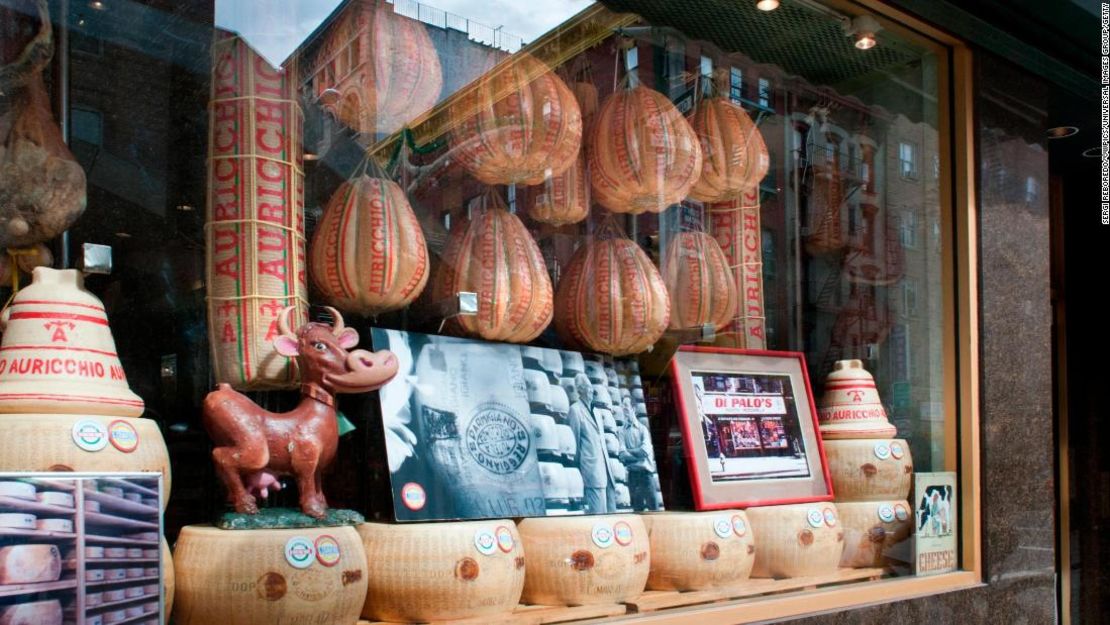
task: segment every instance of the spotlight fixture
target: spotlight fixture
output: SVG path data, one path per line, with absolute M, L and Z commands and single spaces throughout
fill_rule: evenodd
M 1078 127 L 1070 126 L 1059 126 L 1048 129 L 1046 133 L 1048 139 L 1060 139 L 1070 137 L 1076 135 L 1079 131 Z
M 780 0 L 757 0 L 756 4 L 756 8 L 762 11 L 772 11 L 780 7 Z
M 100 0 L 93 0 L 89 2 L 89 7 L 95 10 L 104 10 L 106 7 L 105 3 Z
M 877 41 L 876 34 L 881 30 L 881 26 L 874 18 L 869 15 L 861 15 L 851 19 L 844 18 L 843 27 L 847 35 L 853 37 L 855 47 L 862 50 L 871 49 L 877 45 Z

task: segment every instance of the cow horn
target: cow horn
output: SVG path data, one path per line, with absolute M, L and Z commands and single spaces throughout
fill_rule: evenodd
M 334 320 L 332 332 L 337 337 L 341 335 L 345 328 L 345 324 L 341 313 L 336 309 L 329 306 L 323 307 L 330 313 Z
M 279 331 L 282 335 L 287 336 L 295 340 L 296 336 L 290 326 L 290 315 L 296 307 L 294 306 L 288 306 L 282 310 L 277 321 Z

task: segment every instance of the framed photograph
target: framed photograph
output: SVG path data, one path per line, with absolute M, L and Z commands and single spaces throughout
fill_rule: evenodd
M 676 404 L 695 507 L 702 510 L 824 501 L 834 499 L 804 357 L 801 353 L 684 346 L 677 351 L 671 363 Z
M 371 333 L 374 350 L 390 349 L 399 360 L 399 374 L 380 390 L 381 413 L 396 521 L 410 521 L 573 515 L 662 510 L 662 497 L 637 362 L 569 351 L 374 328 Z

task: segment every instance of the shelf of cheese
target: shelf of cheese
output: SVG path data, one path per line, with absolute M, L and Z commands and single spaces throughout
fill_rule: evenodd
M 145 530 L 160 530 L 158 523 L 126 518 L 107 514 L 99 512 L 85 511 L 85 517 L 86 525 L 97 526 L 109 526 L 122 529 Z
M 117 512 L 125 514 L 132 514 L 156 516 L 159 509 L 103 492 L 87 490 L 84 495 L 86 500 L 96 501 L 101 504 L 101 510 L 107 512 Z
M 51 582 L 0 585 L 0 597 L 8 597 L 12 596 L 72 589 L 76 588 L 78 582 L 74 577 Z
M 87 544 L 108 545 L 128 545 L 156 547 L 160 546 L 160 541 L 156 540 L 145 540 L 136 538 L 107 536 L 90 534 L 86 534 L 85 541 Z
M 9 496 L 0 496 L 0 511 L 15 511 L 38 515 L 55 515 L 70 516 L 75 513 L 75 509 L 32 501 Z
M 106 564 L 135 564 L 150 563 L 157 564 L 160 560 L 156 558 L 86 558 L 86 566 Z
M 118 478 L 99 478 L 98 481 L 101 486 L 112 486 L 122 488 L 125 490 L 139 493 L 147 497 L 158 497 L 159 495 L 157 491 L 153 489 L 136 484 L 126 479 Z
M 88 605 L 85 612 L 90 612 L 99 611 L 103 609 L 126 605 L 144 601 L 157 600 L 161 599 L 156 592 L 155 594 L 146 594 L 135 597 L 127 598 L 115 601 L 101 603 L 96 605 Z
M 72 540 L 76 538 L 76 533 L 51 531 L 47 530 L 11 528 L 4 527 L 0 529 L 0 538 L 7 537 L 27 537 L 45 540 Z
M 115 580 L 109 580 L 89 581 L 84 585 L 87 587 L 98 587 L 114 585 L 133 585 L 140 582 L 159 581 L 159 576 L 155 575 L 156 576 L 148 576 L 133 578 L 126 578 Z

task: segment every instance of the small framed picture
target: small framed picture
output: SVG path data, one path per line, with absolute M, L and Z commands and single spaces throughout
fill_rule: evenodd
M 682 428 L 685 453 L 696 509 L 701 510 L 811 502 L 832 500 L 833 494 L 804 357 L 801 353 L 684 346 L 677 351 L 671 365 L 678 416 Z

